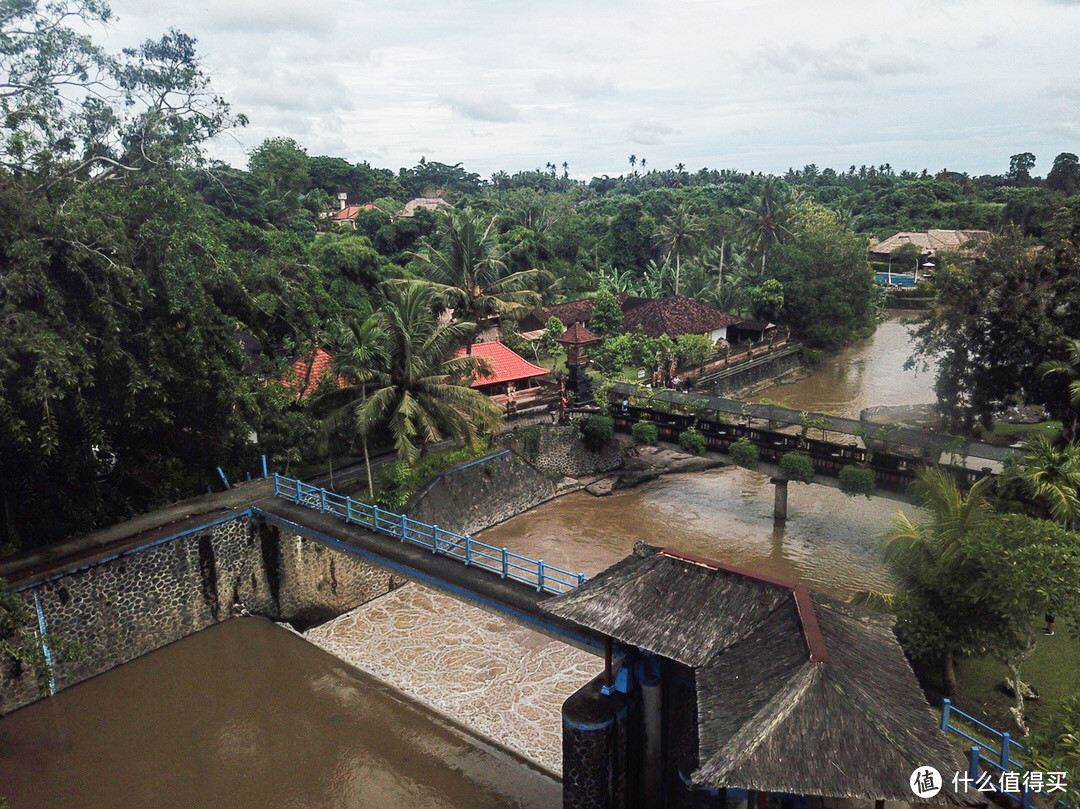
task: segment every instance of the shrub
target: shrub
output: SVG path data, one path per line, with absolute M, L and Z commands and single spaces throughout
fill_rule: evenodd
M 732 444 L 729 449 L 729 454 L 736 465 L 751 469 L 756 468 L 759 462 L 759 455 L 758 448 L 746 438 L 740 438 Z
M 612 437 L 614 430 L 614 422 L 611 416 L 598 414 L 589 416 L 580 426 L 581 437 L 586 447 L 591 450 L 597 451 Z
M 381 508 L 397 513 L 401 511 L 414 490 L 415 472 L 410 465 L 397 461 L 393 461 L 384 465 L 379 473 L 375 500 L 377 505 Z
M 706 441 L 704 436 L 693 428 L 691 428 L 681 433 L 679 440 L 680 446 L 686 451 L 695 455 L 700 455 L 704 454 L 706 447 Z
M 841 491 L 851 496 L 862 495 L 868 497 L 872 494 L 876 487 L 874 471 L 865 465 L 850 465 L 844 467 L 839 473 L 839 484 Z
M 646 421 L 635 422 L 631 429 L 631 433 L 633 440 L 636 445 L 644 445 L 655 446 L 658 442 L 658 434 L 656 424 Z
M 814 474 L 814 467 L 811 459 L 807 454 L 792 451 L 782 456 L 779 465 L 780 474 L 788 480 L 806 483 L 812 483 Z

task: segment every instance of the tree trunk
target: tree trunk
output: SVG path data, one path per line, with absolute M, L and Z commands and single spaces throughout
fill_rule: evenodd
M 16 505 L 17 499 L 14 481 L 8 474 L 0 475 L 0 498 L 4 511 L 4 519 L 5 535 L 0 545 L 6 544 L 12 551 L 17 550 L 20 545 L 17 524 Z
M 942 666 L 942 682 L 943 690 L 946 696 L 951 699 L 955 699 L 957 692 L 957 686 L 954 662 L 954 658 L 951 650 L 943 653 L 941 662 Z
M 368 443 L 365 436 L 362 440 L 366 470 L 369 486 L 369 496 L 374 503 L 374 499 L 373 480 L 368 449 Z
M 717 287 L 718 291 L 722 285 L 724 266 L 724 258 L 726 237 L 722 237 L 720 252 L 719 266 L 718 283 Z
M 680 254 L 678 247 L 676 247 L 676 268 L 675 291 L 675 296 L 679 295 L 680 285 L 680 273 L 681 269 Z

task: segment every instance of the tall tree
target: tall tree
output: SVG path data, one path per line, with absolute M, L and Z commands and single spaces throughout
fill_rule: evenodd
M 590 329 L 602 337 L 608 337 L 616 335 L 621 331 L 623 323 L 623 313 L 613 294 L 604 288 L 596 296 L 590 321 Z
M 675 278 L 674 291 L 676 295 L 680 294 L 681 268 L 681 258 L 683 250 L 697 237 L 704 232 L 704 227 L 700 220 L 692 212 L 687 203 L 683 202 L 678 205 L 670 216 L 660 228 L 656 235 L 666 249 L 669 257 L 674 253 L 675 263 Z
M 1015 473 L 1024 489 L 1041 505 L 1052 518 L 1067 528 L 1074 528 L 1080 515 L 1080 446 L 1069 444 L 1057 447 L 1045 436 L 1040 435 L 1027 442 L 1024 454 Z
M 743 226 L 753 253 L 760 262 L 760 275 L 764 277 L 767 257 L 771 248 L 789 233 L 788 224 L 788 201 L 783 190 L 771 176 L 764 181 L 761 191 L 755 199 L 752 206 L 739 209 L 743 218 Z
M 489 370 L 482 361 L 468 355 L 458 356 L 457 352 L 470 338 L 476 325 L 466 322 L 441 324 L 431 310 L 434 302 L 432 290 L 420 285 L 393 290 L 378 313 L 379 328 L 385 333 L 386 369 L 375 375 L 367 397 L 356 414 L 356 429 L 363 436 L 385 424 L 392 436 L 399 460 L 412 463 L 433 443 L 448 437 L 459 443 L 471 441 L 481 432 L 492 430 L 501 422 L 501 411 L 488 397 L 468 385 L 472 378 Z
M 1074 153 L 1061 153 L 1055 159 L 1052 167 L 1046 178 L 1046 185 L 1049 189 L 1070 195 L 1080 191 L 1080 159 Z
M 543 302 L 535 288 L 545 275 L 542 269 L 530 269 L 508 273 L 506 262 L 509 251 L 500 250 L 496 237 L 494 217 L 486 221 L 471 209 L 451 209 L 442 214 L 439 245 L 434 239 L 424 238 L 416 257 L 422 266 L 431 273 L 431 279 L 412 283 L 426 285 L 434 292 L 443 305 L 453 309 L 456 318 L 479 325 L 494 315 L 516 320 Z M 467 353 L 472 354 L 472 332 L 467 332 Z

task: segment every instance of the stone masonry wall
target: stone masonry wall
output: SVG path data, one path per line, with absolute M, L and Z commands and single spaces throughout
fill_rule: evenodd
M 515 516 L 580 485 L 573 481 L 564 480 L 560 474 L 541 472 L 512 451 L 504 455 L 445 476 L 412 500 L 405 509 L 409 517 L 459 534 L 470 535 Z
M 610 441 L 599 451 L 594 452 L 586 448 L 580 437 L 579 429 L 573 424 L 538 424 L 514 429 L 500 437 L 500 443 L 512 449 L 540 470 L 576 477 L 610 471 L 621 467 L 623 463 L 620 444 L 616 441 Z
M 75 661 L 60 661 L 55 670 L 57 688 L 67 687 L 226 619 L 239 609 L 304 626 L 333 617 L 388 592 L 394 585 L 388 572 L 303 537 L 279 530 L 260 519 L 244 517 L 36 586 L 50 634 L 81 643 L 82 657 Z M 0 716 L 40 697 L 38 686 L 32 674 L 6 662 L 0 673 Z M 32 590 L 22 593 L 33 608 Z

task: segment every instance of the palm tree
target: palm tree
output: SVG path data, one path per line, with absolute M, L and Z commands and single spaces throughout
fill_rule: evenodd
M 675 279 L 674 290 L 677 296 L 680 291 L 681 265 L 681 253 L 683 246 L 691 242 L 695 237 L 703 232 L 704 228 L 700 221 L 690 210 L 686 203 L 682 203 L 676 207 L 671 216 L 655 235 L 667 249 L 668 258 L 674 253 L 675 259 Z
M 929 519 L 915 524 L 904 512 L 898 511 L 885 537 L 885 557 L 901 591 L 924 596 L 933 593 L 943 569 L 958 559 L 962 537 L 993 512 L 985 494 L 993 479 L 988 476 L 975 483 L 965 495 L 960 491 L 953 475 L 939 467 L 931 467 L 921 472 L 913 486 L 913 493 L 917 503 L 929 512 Z M 954 649 L 946 648 L 941 651 L 942 682 L 947 695 L 954 696 L 956 689 Z M 869 606 L 891 606 L 895 597 L 893 593 L 863 592 L 853 597 L 851 601 Z
M 329 405 L 333 408 L 323 423 L 323 434 L 328 438 L 340 429 L 355 429 L 365 402 L 369 385 L 384 375 L 386 366 L 385 343 L 386 335 L 381 328 L 378 317 L 371 316 L 362 321 L 354 321 L 343 327 L 332 342 L 333 372 L 345 383 L 344 387 L 320 393 L 319 404 Z M 375 497 L 368 447 L 368 431 L 358 430 L 362 443 L 370 497 Z
M 1080 514 L 1080 446 L 1069 444 L 1062 447 L 1056 446 L 1045 436 L 1039 435 L 1025 445 L 1026 452 L 1018 468 L 1013 474 L 1032 497 L 1044 505 L 1052 518 L 1059 521 L 1068 529 L 1074 526 Z
M 1036 368 L 1036 372 L 1043 378 L 1056 375 L 1065 376 L 1069 381 L 1068 386 L 1070 398 L 1070 403 L 1075 411 L 1080 411 L 1080 339 L 1074 339 L 1067 340 L 1067 359 L 1061 360 L 1048 360 L 1043 362 Z M 1073 415 L 1073 422 L 1069 431 L 1069 437 L 1077 435 L 1078 419 L 1079 413 Z
M 529 269 L 507 274 L 506 258 L 513 250 L 502 252 L 496 240 L 494 216 L 485 225 L 481 217 L 468 208 L 463 210 L 451 209 L 442 214 L 442 250 L 425 237 L 415 256 L 429 271 L 431 277 L 425 280 L 403 282 L 407 286 L 425 286 L 431 289 L 443 306 L 453 309 L 456 320 L 469 321 L 477 325 L 494 316 L 513 318 L 522 316 L 543 302 L 536 288 L 546 274 L 543 270 Z M 466 353 L 472 355 L 473 338 L 471 331 L 466 337 Z
M 478 434 L 495 428 L 501 422 L 501 411 L 489 398 L 468 385 L 469 379 L 490 371 L 483 362 L 471 356 L 457 354 L 476 328 L 469 322 L 440 323 L 433 313 L 433 290 L 422 285 L 393 289 L 377 315 L 379 328 L 385 335 L 381 342 L 385 366 L 373 375 L 365 397 L 355 414 L 358 431 L 363 436 L 385 425 L 390 429 L 399 461 L 411 463 L 426 452 L 430 444 L 448 437 L 461 444 L 474 440 Z
M 752 208 L 740 208 L 746 232 L 751 244 L 752 252 L 760 256 L 761 267 L 759 275 L 764 276 L 767 253 L 772 245 L 780 241 L 781 237 L 788 233 L 787 224 L 788 203 L 781 191 L 777 186 L 772 177 L 767 177 L 761 191 Z
M 635 154 L 631 154 L 628 159 L 630 165 L 632 169 L 636 166 L 637 162 L 637 158 Z

